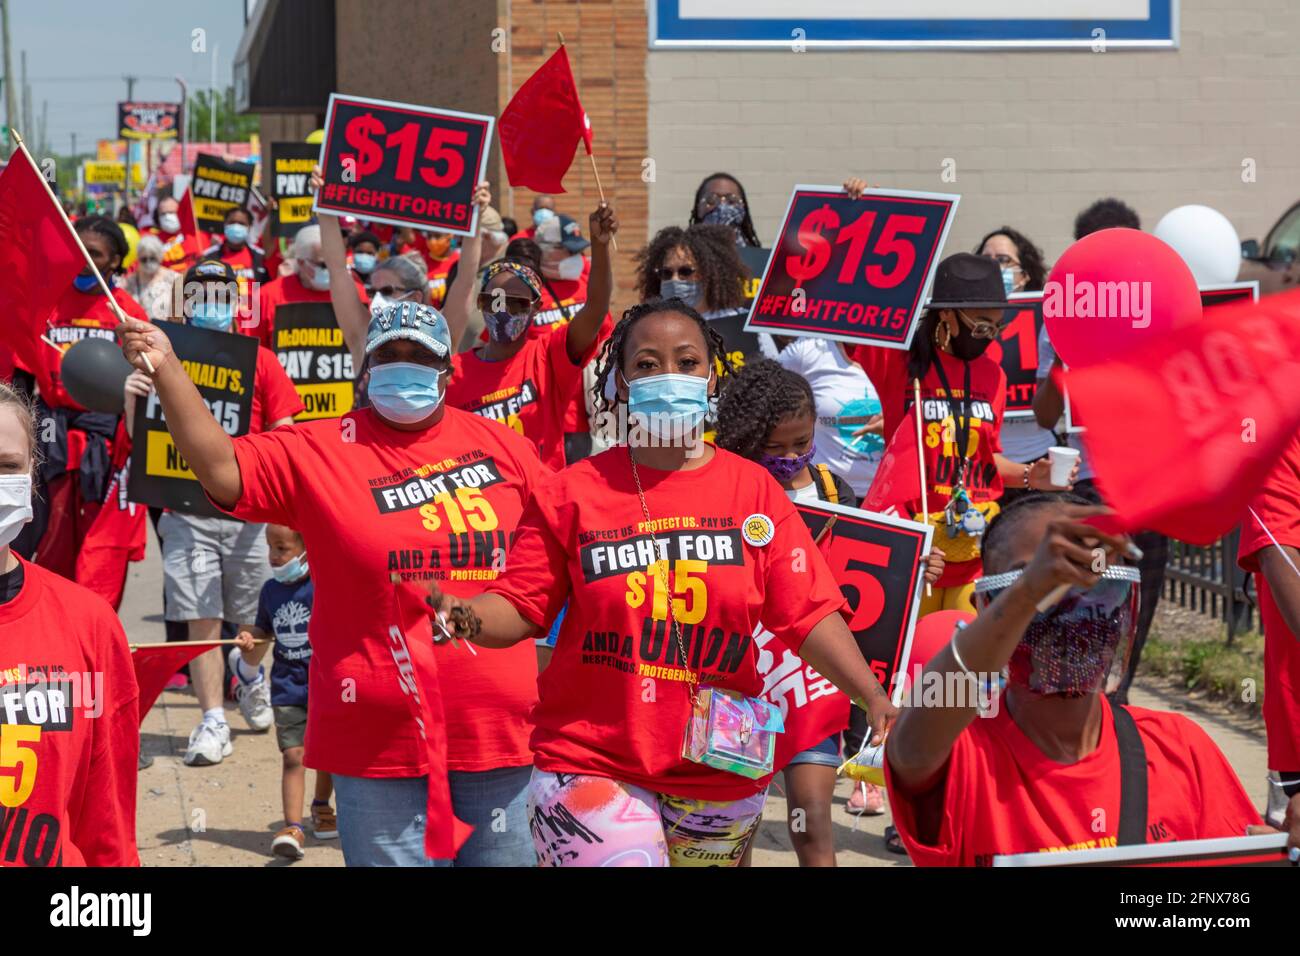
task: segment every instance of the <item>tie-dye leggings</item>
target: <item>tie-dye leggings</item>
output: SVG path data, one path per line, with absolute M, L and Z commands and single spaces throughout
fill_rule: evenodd
M 726 802 L 708 802 L 666 795 L 605 777 L 552 773 L 534 768 L 530 784 L 528 809 L 531 831 L 540 866 L 675 866 L 737 866 L 761 820 L 767 790 L 741 800 Z

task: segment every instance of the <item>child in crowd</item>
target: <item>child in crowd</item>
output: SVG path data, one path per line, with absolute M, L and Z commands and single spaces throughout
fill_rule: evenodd
M 301 817 L 305 790 L 304 737 L 307 719 L 308 674 L 312 650 L 307 636 L 313 601 L 313 590 L 304 543 L 300 533 L 284 526 L 268 524 L 266 534 L 273 577 L 261 589 L 255 626 L 244 629 L 237 637 L 238 646 L 230 653 L 230 666 L 241 682 L 257 681 L 261 675 L 260 662 L 270 645 L 254 641 L 274 638 L 270 693 L 278 744 L 283 756 L 282 795 L 285 825 L 272 840 L 271 853 L 294 860 L 303 858 L 304 834 Z M 314 835 L 319 839 L 334 839 L 338 837 L 335 813 L 331 806 L 332 782 L 330 774 L 317 770 L 311 813 Z
M 816 406 L 811 386 L 802 376 L 767 358 L 749 361 L 724 393 L 718 408 L 717 445 L 762 465 L 779 482 L 793 502 L 813 505 L 826 502 L 855 508 L 857 499 L 850 485 L 823 464 L 813 464 Z M 784 771 L 789 807 L 805 809 L 804 827 L 796 827 L 791 817 L 790 836 L 801 866 L 835 866 L 831 809 L 837 768 L 841 762 L 839 732 L 791 757 Z M 850 813 L 884 813 L 883 789 L 863 782 L 857 784 L 848 808 Z M 865 714 L 855 707 L 850 709 L 845 748 L 851 754 L 857 752 L 867 731 Z M 933 583 L 943 571 L 943 553 L 934 548 L 928 558 L 925 579 Z M 798 733 L 799 711 L 791 709 L 786 718 L 786 733 Z

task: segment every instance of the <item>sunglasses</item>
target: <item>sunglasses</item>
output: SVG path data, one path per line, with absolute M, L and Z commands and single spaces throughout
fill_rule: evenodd
M 528 314 L 532 309 L 537 299 L 511 295 L 501 295 L 496 292 L 481 292 L 477 299 L 479 310 L 485 313 L 497 312 L 502 304 L 508 313 L 515 316 Z
M 419 290 L 390 286 L 373 287 L 372 291 L 377 294 L 383 295 L 385 298 L 399 300 L 407 298 Z
M 696 269 L 692 266 L 687 265 L 679 267 L 675 270 L 668 267 L 662 267 L 657 270 L 657 275 L 661 281 L 667 281 L 671 280 L 675 277 L 679 279 L 688 279 L 696 274 Z

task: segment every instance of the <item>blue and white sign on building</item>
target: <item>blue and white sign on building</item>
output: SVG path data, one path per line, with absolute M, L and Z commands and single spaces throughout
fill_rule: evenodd
M 799 48 L 950 48 L 1079 48 L 1099 50 L 1111 48 L 1178 48 L 1178 0 L 648 0 L 650 48 Z

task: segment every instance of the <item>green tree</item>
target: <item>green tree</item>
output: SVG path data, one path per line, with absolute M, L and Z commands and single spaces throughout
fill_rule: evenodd
M 233 86 L 228 86 L 214 97 L 210 90 L 199 90 L 191 95 L 185 120 L 191 141 L 207 141 L 210 135 L 213 100 L 216 100 L 216 141 L 221 142 L 246 142 L 260 129 L 257 115 L 236 114 Z

